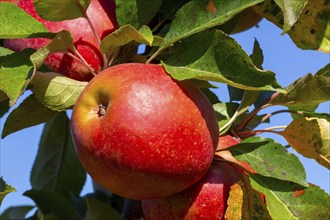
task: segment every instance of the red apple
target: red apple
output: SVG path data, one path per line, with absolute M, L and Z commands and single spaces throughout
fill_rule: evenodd
M 94 180 L 109 191 L 127 198 L 140 200 L 172 195 L 181 191 L 197 182 L 207 171 L 211 164 L 218 139 L 218 126 L 215 113 L 207 98 L 191 81 L 175 81 L 168 75 L 160 65 L 127 63 L 111 67 L 101 72 L 91 80 L 79 97 L 74 107 L 72 115 L 72 134 L 77 153 L 83 165 Z
M 205 176 L 196 184 L 184 191 L 175 195 L 169 197 L 147 200 L 142 200 L 142 206 L 144 214 L 146 220 L 191 220 L 195 219 L 202 220 L 216 220 L 224 218 L 227 206 L 227 201 L 229 197 L 230 187 L 240 179 L 240 172 L 230 165 L 224 162 L 214 161 L 211 167 Z
M 78 51 L 91 67 L 93 69 L 97 72 L 101 70 L 103 65 L 103 60 L 99 45 L 94 35 L 90 26 L 85 18 L 80 18 L 58 22 L 53 22 L 42 19 L 37 13 L 31 0 L 20 0 L 17 5 L 39 21 L 43 23 L 50 32 L 58 32 L 62 30 L 67 30 L 72 34 L 75 46 Z M 88 15 L 95 29 L 97 34 L 101 39 L 113 31 L 116 27 L 115 14 L 115 4 L 113 0 L 92 0 L 87 12 Z M 67 55 L 60 53 L 56 53 L 48 56 L 44 63 L 47 66 L 54 71 L 59 72 L 69 77 L 77 80 L 88 81 L 94 76 L 85 65 Z M 46 45 L 51 40 L 42 38 L 32 38 L 28 39 L 24 39 L 4 40 L 4 46 L 15 51 L 21 51 L 26 48 L 31 48 L 38 49 Z

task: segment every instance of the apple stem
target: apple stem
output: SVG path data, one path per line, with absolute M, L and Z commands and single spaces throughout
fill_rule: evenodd
M 309 115 L 305 115 L 304 112 L 300 111 L 290 110 L 279 110 L 268 114 L 261 119 L 258 123 L 259 124 L 266 121 L 267 120 L 271 117 L 277 114 L 284 113 L 288 113 L 297 114 L 303 116 L 307 116 Z
M 146 64 L 149 64 L 155 57 L 159 55 L 162 50 L 163 49 L 158 49 L 146 62 Z
M 280 93 L 278 92 L 276 92 L 267 99 L 256 108 L 237 126 L 236 130 L 240 131 L 241 130 L 256 116 L 258 112 L 267 107 L 272 106 L 272 104 L 269 104 L 270 101 L 277 97 Z
M 76 3 L 81 12 L 87 21 L 93 33 L 95 38 L 98 43 L 98 44 L 101 48 L 101 39 L 99 37 L 93 24 L 87 13 L 87 12 L 82 6 L 79 1 L 80 0 L 76 0 Z M 105 54 L 102 54 L 103 64 L 103 69 L 107 68 L 107 59 Z
M 67 52 L 64 54 L 66 54 L 72 58 L 86 66 L 91 73 L 95 76 L 96 74 L 95 72 L 86 61 L 77 50 L 74 51 L 75 53 L 78 57 L 77 57 L 73 54 L 71 52 Z
M 104 104 L 99 104 L 98 116 L 100 117 L 105 115 L 106 111 L 106 106 L 102 105 Z
M 241 131 L 237 132 L 237 135 L 242 136 L 244 136 L 246 138 L 252 136 L 258 135 L 259 134 L 269 132 L 267 133 L 272 133 L 276 134 L 281 135 L 281 131 L 276 131 L 274 130 L 280 129 L 284 129 L 288 126 L 274 126 L 272 127 L 267 128 L 260 130 L 243 131 Z
M 239 111 L 237 110 L 228 122 L 220 128 L 219 132 L 221 133 L 229 126 L 234 122 L 239 113 Z

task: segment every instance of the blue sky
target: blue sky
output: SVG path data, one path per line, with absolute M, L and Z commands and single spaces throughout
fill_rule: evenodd
M 276 73 L 278 81 L 282 86 L 287 86 L 299 77 L 309 73 L 315 73 L 329 62 L 329 55 L 319 52 L 298 49 L 287 35 L 281 36 L 281 30 L 264 19 L 259 25 L 259 28 L 253 28 L 240 34 L 232 35 L 250 55 L 252 50 L 255 37 L 259 41 L 265 57 L 263 67 Z M 0 141 L 0 174 L 8 184 L 10 184 L 16 188 L 17 192 L 9 194 L 4 200 L 0 209 L 0 213 L 10 206 L 33 204 L 32 200 L 22 195 L 27 189 L 28 191 L 31 187 L 29 180 L 30 171 L 36 155 L 40 136 L 42 131 L 43 125 L 38 125 L 10 135 Z M 330 174 L 328 170 L 320 166 L 312 160 L 304 158 L 299 156 L 305 167 L 308 181 L 318 185 L 329 193 L 330 191 Z M 290 114 L 282 114 L 271 119 L 271 126 L 282 125 L 287 125 L 291 120 Z M 228 100 L 228 97 L 225 85 L 220 85 L 215 91 L 222 101 Z M 82 192 L 82 195 L 92 191 L 91 181 L 89 177 Z M 330 112 L 330 104 L 328 102 L 320 105 L 318 112 Z M 277 135 L 262 135 L 273 138 L 283 145 L 287 145 L 286 141 L 281 137 Z M 8 114 L 6 114 L 0 121 L 0 132 L 2 132 L 3 125 Z M 25 95 L 19 99 L 21 101 L 26 97 Z

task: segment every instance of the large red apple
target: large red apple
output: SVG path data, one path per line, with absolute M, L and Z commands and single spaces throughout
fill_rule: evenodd
M 230 165 L 224 162 L 214 161 L 211 167 L 205 176 L 196 184 L 182 192 L 169 197 L 147 200 L 142 200 L 142 206 L 145 217 L 146 220 L 219 220 L 224 218 L 227 207 L 227 201 L 229 197 L 230 187 L 240 179 L 240 172 Z
M 53 22 L 42 19 L 37 13 L 31 0 L 20 0 L 17 5 L 39 21 L 43 23 L 50 32 L 58 32 L 62 30 L 67 30 L 72 34 L 75 46 L 78 51 L 95 72 L 99 72 L 103 66 L 103 60 L 99 45 L 94 35 L 90 26 L 85 18 L 80 18 L 58 22 Z M 113 0 L 92 0 L 87 11 L 87 13 L 94 27 L 99 38 L 101 39 L 113 31 L 116 27 L 115 14 L 115 4 Z M 84 81 L 88 81 L 94 76 L 85 65 L 69 56 L 62 53 L 56 53 L 48 56 L 44 63 L 47 66 L 54 71 L 59 72 L 71 78 Z M 51 40 L 42 38 L 32 38 L 28 39 L 24 39 L 4 40 L 4 46 L 15 51 L 21 51 L 26 48 L 31 48 L 38 49 L 46 45 Z
M 188 81 L 177 82 L 170 77 L 159 64 L 139 64 L 129 63 L 111 67 L 101 72 L 91 80 L 79 97 L 74 107 L 72 115 L 72 134 L 77 153 L 83 165 L 94 180 L 109 191 L 127 198 L 136 199 L 147 199 L 172 195 L 182 191 L 196 182 L 205 174 L 211 164 L 218 139 L 218 127 L 214 110 L 208 100 L 200 90 Z

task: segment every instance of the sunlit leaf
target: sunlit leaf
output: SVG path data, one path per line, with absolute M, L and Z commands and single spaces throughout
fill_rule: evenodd
M 295 44 L 300 48 L 318 50 L 325 52 L 330 53 L 330 18 L 329 20 L 330 12 L 330 5 L 327 0 L 323 1 L 309 0 L 307 4 L 306 4 L 306 0 L 290 1 L 276 0 L 279 4 L 283 8 L 288 6 L 290 7 L 284 9 L 285 15 L 279 6 L 272 0 L 266 0 L 261 4 L 254 6 L 254 8 L 257 12 L 284 30 L 284 32 L 291 27 L 291 29 L 287 32 Z M 294 22 L 298 17 L 298 21 Z
M 25 128 L 31 127 L 45 122 L 55 115 L 57 112 L 50 109 L 46 107 L 42 104 L 32 95 L 28 96 L 20 105 L 9 114 L 4 125 L 2 133 L 2 138 L 3 138 L 10 134 Z
M 164 40 L 161 45 L 161 48 L 165 48 L 178 41 L 182 39 L 212 27 L 220 25 L 231 19 L 234 15 L 245 9 L 258 3 L 262 2 L 262 0 L 228 0 L 224 5 L 222 0 L 192 0 L 181 8 L 177 13 L 176 16 L 171 24 L 169 32 L 165 35 Z
M 39 146 L 38 154 L 33 165 L 30 179 L 33 189 L 42 190 L 58 193 L 68 196 L 72 193 L 79 196 L 86 179 L 86 173 L 76 155 L 73 144 L 71 135 L 70 122 L 64 112 L 63 113 L 59 113 L 45 124 Z
M 303 76 L 284 89 L 288 92 L 285 94 L 279 94 L 272 100 L 271 100 L 270 104 L 279 105 L 284 105 L 289 107 L 290 109 L 295 110 L 308 111 L 312 112 L 317 108 L 320 103 L 325 102 L 330 100 L 330 77 L 325 74 L 321 75 L 321 74 L 313 76 L 312 74 L 308 74 Z
M 163 64 L 167 72 L 173 77 L 178 80 L 191 79 L 197 79 L 224 83 L 241 89 L 258 91 L 262 90 L 281 91 L 280 87 L 276 80 L 274 72 L 261 70 L 255 66 L 250 58 L 236 41 L 232 38 L 220 31 L 205 31 L 185 39 L 171 47 L 166 59 L 163 60 Z
M 12 192 L 16 192 L 16 189 L 10 185 L 6 184 L 6 182 L 2 179 L 4 178 L 0 177 L 0 206 L 2 202 L 6 195 Z
M 117 21 L 121 27 L 122 26 L 126 24 L 127 24 L 131 25 L 136 28 L 139 28 L 144 25 L 147 25 L 156 14 L 160 7 L 163 1 L 164 0 L 152 0 L 154 1 L 146 0 L 116 0 L 116 15 Z
M 114 208 L 107 204 L 96 199 L 90 198 L 86 198 L 87 206 L 87 212 L 85 216 L 84 215 L 84 220 L 90 220 L 88 219 L 99 220 L 109 219 L 114 220 L 122 220 L 121 216 L 120 215 Z
M 271 220 L 268 211 L 260 193 L 252 189 L 248 178 L 244 175 L 240 181 L 231 186 L 230 195 L 227 202 L 228 206 L 226 210 L 225 219 L 258 219 Z
M 140 30 L 136 30 L 133 26 L 127 25 L 125 25 L 113 32 L 102 40 L 101 49 L 102 52 L 106 54 L 111 53 L 112 53 L 118 49 L 118 48 L 127 44 L 134 41 L 137 44 L 141 44 L 152 45 L 154 38 L 150 29 L 146 26 L 141 26 Z
M 76 219 L 75 210 L 73 205 L 71 201 L 68 199 L 64 197 L 59 194 L 48 192 L 50 191 L 36 190 L 32 189 L 27 191 L 22 194 L 32 199 L 38 207 L 43 215 L 47 216 L 48 215 L 55 215 L 60 219 Z
M 64 30 L 58 33 L 57 33 L 50 43 L 49 43 L 45 46 L 39 49 L 33 54 L 32 54 L 30 58 L 32 62 L 35 66 L 37 68 L 39 68 L 47 57 L 47 56 L 51 54 L 51 53 L 64 52 L 68 51 L 70 48 L 73 52 L 75 49 L 73 43 L 73 39 L 70 33 L 70 32 Z
M 1 25 L 0 38 L 3 39 L 24 38 L 27 37 L 47 36 L 47 32 L 49 32 L 44 25 L 36 20 L 25 12 L 25 11 L 13 4 L 5 2 L 0 2 L 0 23 Z
M 263 193 L 265 196 L 267 207 L 272 218 L 273 219 L 310 219 L 327 220 L 330 215 L 330 211 L 329 207 L 330 199 L 329 195 L 322 190 L 318 186 L 311 185 L 307 188 L 302 188 L 299 186 L 286 181 L 276 180 L 278 179 L 269 178 L 258 175 L 252 175 L 250 179 L 252 187 L 256 190 Z
M 14 207 L 10 207 L 5 210 L 4 211 L 0 216 L 0 219 L 3 220 L 25 219 L 26 214 L 34 208 L 34 206 L 12 206 Z
M 280 7 L 283 12 L 284 16 L 284 20 L 283 33 L 285 33 L 289 30 L 291 29 L 291 28 L 296 22 L 300 16 L 301 13 L 305 6 L 308 2 L 308 0 L 291 1 L 283 0 L 275 0 L 276 4 Z
M 299 119 L 296 119 L 288 125 L 286 129 L 281 133 L 292 147 L 301 154 L 306 157 L 315 159 L 318 163 L 330 169 L 330 122 L 325 119 L 317 118 L 303 118 Z
M 36 72 L 36 73 L 32 81 L 33 89 L 35 95 L 38 100 L 46 106 L 54 110 L 61 111 L 65 110 L 71 107 L 75 104 L 76 100 L 83 89 L 87 84 L 87 82 L 83 82 L 71 79 L 63 76 L 63 75 L 51 72 L 45 73 L 40 72 Z
M 0 64 L 0 89 L 9 97 L 10 101 L 10 106 L 13 106 L 22 93 L 24 92 L 29 82 L 32 75 L 33 66 L 29 58 L 33 51 L 29 49 L 19 53 L 12 53 L 8 55 L 0 56 L 1 61 Z
M 306 177 L 305 171 L 303 166 L 299 160 L 296 156 L 286 151 L 284 146 L 277 143 L 271 139 L 259 137 L 252 137 L 243 141 L 234 147 L 230 148 L 231 154 L 237 159 L 246 162 L 259 174 L 265 176 L 293 182 L 299 184 L 303 186 L 307 186 Z
M 32 0 L 34 4 L 35 8 L 38 13 L 38 15 L 46 20 L 55 21 L 60 21 L 74 19 L 80 17 L 84 17 L 84 15 L 91 1 L 92 0 Z

